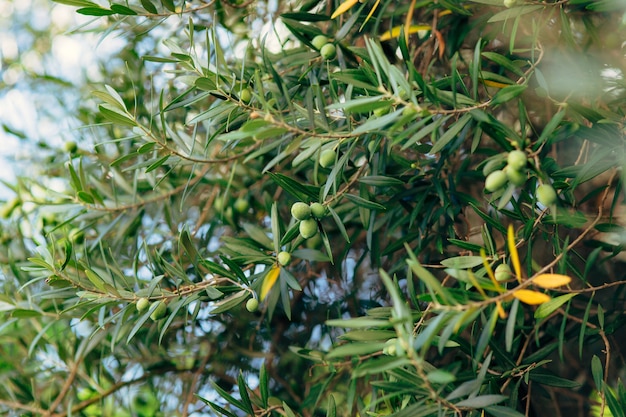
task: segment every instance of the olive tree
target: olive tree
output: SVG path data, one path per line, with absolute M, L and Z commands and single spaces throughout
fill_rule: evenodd
M 57 5 L 93 19 L 74 30 L 97 34 L 100 45 L 121 38 L 125 45 L 104 69 L 104 81 L 81 86 L 79 139 L 49 151 L 41 172 L 24 174 L 12 186 L 15 196 L 3 205 L 1 372 L 0 406 L 6 415 L 87 416 L 255 415 L 260 416 L 444 416 L 625 415 L 626 393 L 619 377 L 623 372 L 623 265 L 624 63 L 620 43 L 625 33 L 622 2 L 581 0 L 545 2 L 507 0 L 295 1 L 288 2 L 143 0 L 122 2 L 55 0 Z

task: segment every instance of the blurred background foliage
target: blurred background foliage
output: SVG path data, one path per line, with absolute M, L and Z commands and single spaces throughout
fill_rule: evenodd
M 310 416 L 462 416 L 625 415 L 626 403 L 624 385 L 624 215 L 623 211 L 625 3 L 621 0 L 536 2 L 488 0 L 466 1 L 215 1 L 148 0 L 120 2 L 74 0 L 5 2 L 0 0 L 0 137 L 6 168 L 2 174 L 0 334 L 0 410 L 9 416 L 201 416 L 205 415 Z

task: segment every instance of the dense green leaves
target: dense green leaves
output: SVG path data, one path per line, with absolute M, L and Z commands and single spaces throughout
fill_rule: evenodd
M 64 0 L 55 6 L 93 19 L 52 33 L 97 33 L 100 46 L 119 38 L 122 47 L 103 59 L 100 77 L 76 86 L 83 94 L 70 109 L 80 126 L 74 142 L 59 150 L 53 139 L 31 155 L 33 168 L 16 179 L 1 210 L 0 257 L 3 280 L 0 304 L 2 348 L 0 410 L 9 415 L 197 415 L 474 416 L 568 415 L 582 394 L 597 389 L 598 406 L 619 415 L 626 402 L 623 386 L 613 379 L 623 371 L 617 341 L 623 334 L 623 277 L 620 269 L 624 239 L 621 169 L 624 165 L 624 91 L 618 39 L 623 34 L 622 15 L 613 5 L 581 1 L 535 4 L 511 1 L 367 2 L 222 2 L 137 0 L 105 4 Z M 8 74 L 30 61 L 7 63 Z M 514 272 L 493 272 L 504 265 Z M 548 405 L 545 398 L 566 398 Z

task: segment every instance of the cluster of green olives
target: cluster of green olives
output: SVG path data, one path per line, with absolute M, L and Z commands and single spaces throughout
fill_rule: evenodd
M 318 232 L 318 227 L 316 219 L 322 219 L 326 214 L 326 209 L 324 205 L 316 202 L 309 205 L 303 202 L 295 202 L 291 208 L 291 214 L 295 219 L 300 221 L 299 226 L 299 231 L 302 238 L 307 239 L 314 237 Z
M 526 164 L 527 166 L 527 157 L 525 152 L 520 150 L 512 150 L 507 157 L 507 166 L 503 169 L 499 169 L 492 172 L 487 176 L 485 183 L 485 189 L 489 192 L 494 192 L 502 188 L 509 182 L 517 186 L 521 186 L 525 184 L 527 177 Z
M 493 171 L 488 175 L 485 181 L 485 190 L 489 192 L 494 192 L 502 188 L 508 183 L 518 186 L 523 186 L 526 182 L 528 178 L 527 167 L 527 156 L 525 152 L 520 150 L 512 150 L 507 157 L 507 164 L 504 168 Z M 535 191 L 537 200 L 541 204 L 546 207 L 552 206 L 557 200 L 557 195 L 555 189 L 549 184 L 540 184 Z
M 317 35 L 312 39 L 311 44 L 319 51 L 321 56 L 326 60 L 333 60 L 336 56 L 336 48 L 334 44 L 330 42 L 326 36 L 322 35 Z

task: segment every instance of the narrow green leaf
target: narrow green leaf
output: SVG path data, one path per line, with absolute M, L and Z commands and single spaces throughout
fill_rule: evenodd
M 115 14 L 115 12 L 111 10 L 97 7 L 84 7 L 86 8 L 81 8 L 76 10 L 77 13 L 85 15 L 94 16 L 107 16 Z
M 492 405 L 496 404 L 503 401 L 509 397 L 502 395 L 495 395 L 483 395 L 467 399 L 459 402 L 454 405 L 460 407 L 465 407 L 477 409 L 483 408 Z
M 360 341 L 364 342 L 369 341 L 374 341 L 387 340 L 391 338 L 395 337 L 396 333 L 392 330 L 352 330 L 345 333 L 338 338 L 351 341 Z
M 540 305 L 535 311 L 534 318 L 540 320 L 545 318 L 549 316 L 560 307 L 578 294 L 574 293 L 569 293 L 553 298 L 549 301 Z
M 504 56 L 494 52 L 483 51 L 481 55 L 490 60 L 521 77 L 524 77 L 524 72 L 513 62 Z
M 141 0 L 141 3 L 145 10 L 149 12 L 149 13 L 156 14 L 158 13 L 158 10 L 150 0 Z
M 319 188 L 314 186 L 304 185 L 289 177 L 283 174 L 268 172 L 273 181 L 277 183 L 280 186 L 299 200 L 304 202 L 317 201 L 319 194 Z
M 261 396 L 261 400 L 264 407 L 268 407 L 269 393 L 269 376 L 266 370 L 265 362 L 263 362 L 260 369 L 259 376 L 259 389 Z
M 244 380 L 243 375 L 240 370 L 237 380 L 238 382 L 239 394 L 241 398 L 243 407 L 242 410 L 250 415 L 254 415 L 254 408 L 248 394 L 248 390 Z
M 113 4 L 110 6 L 111 10 L 118 14 L 125 15 L 137 15 L 137 12 L 125 6 L 117 4 Z
M 78 199 L 83 202 L 87 204 L 94 204 L 95 200 L 93 196 L 89 193 L 84 191 L 78 191 L 77 194 Z
M 345 194 L 345 197 L 357 206 L 362 207 L 372 210 L 386 211 L 386 209 L 383 205 L 363 198 L 352 194 Z
M 461 118 L 451 125 L 445 133 L 437 140 L 432 148 L 429 153 L 435 154 L 439 152 L 449 143 L 458 136 L 461 131 L 468 123 L 473 117 L 469 114 L 464 114 Z
M 489 414 L 494 417 L 525 417 L 523 414 L 508 407 L 501 406 L 495 405 L 485 407 L 485 411 Z
M 525 85 L 510 85 L 499 90 L 491 100 L 491 104 L 494 106 L 507 102 L 515 98 L 520 95 L 526 90 L 527 86 Z
M 447 384 L 455 381 L 456 377 L 452 373 L 439 369 L 430 372 L 427 374 L 427 378 L 431 383 L 440 384 Z
M 365 184 L 369 185 L 378 186 L 394 186 L 401 185 L 405 184 L 404 181 L 392 177 L 384 176 L 370 175 L 372 176 L 367 176 L 359 178 L 358 181 Z
M 525 5 L 504 10 L 494 15 L 487 21 L 491 23 L 518 17 L 525 14 L 531 13 L 537 10 L 544 8 L 544 6 L 540 5 Z
M 158 159 L 152 163 L 146 168 L 145 172 L 148 173 L 157 169 L 165 163 L 169 159 L 171 155 L 168 154 Z
M 129 115 L 122 113 L 122 111 L 115 108 L 107 104 L 99 105 L 99 109 L 104 118 L 116 124 L 125 126 L 134 127 L 138 125 Z
M 162 5 L 168 10 L 172 12 L 176 12 L 176 8 L 173 0 L 161 0 Z
M 352 343 L 349 343 L 342 345 L 337 346 L 331 349 L 326 356 L 328 359 L 335 358 L 339 358 L 347 356 L 355 356 L 366 355 L 381 351 L 385 346 L 385 342 L 364 342 L 362 343 L 356 342 Z
M 382 327 L 386 328 L 388 327 L 392 327 L 392 325 L 389 321 L 385 320 L 375 319 L 367 317 L 356 317 L 358 318 L 344 319 L 330 319 L 325 322 L 327 326 L 349 328 L 361 328 Z
M 470 269 L 479 265 L 482 265 L 483 261 L 482 256 L 461 256 L 457 257 L 454 257 L 443 260 L 439 263 L 449 268 L 458 269 Z
M 602 363 L 598 356 L 594 355 L 591 361 L 591 370 L 593 379 L 595 384 L 598 391 L 602 391 L 604 388 L 604 382 L 603 380 L 604 376 Z
M 509 318 L 508 316 L 505 332 L 505 349 L 507 352 L 511 352 L 516 331 L 517 313 L 519 306 L 520 302 L 518 299 L 514 299 L 509 310 Z
M 217 314 L 225 312 L 243 303 L 250 295 L 249 291 L 241 290 L 214 304 L 215 308 L 211 310 L 211 314 Z
M 96 7 L 99 6 L 95 3 L 90 1 L 84 0 L 53 0 L 53 2 L 66 5 L 78 7 Z
M 332 394 L 328 396 L 327 410 L 326 417 L 336 417 L 336 406 L 334 397 Z
M 593 303 L 593 294 L 589 299 L 585 312 L 583 316 L 581 326 L 580 324 L 579 339 L 579 356 L 582 357 L 583 350 L 586 330 L 587 328 L 587 324 L 591 307 Z M 597 389 L 600 389 L 599 385 Z

